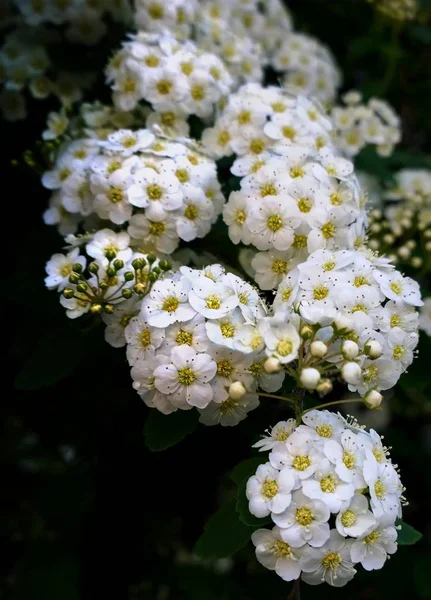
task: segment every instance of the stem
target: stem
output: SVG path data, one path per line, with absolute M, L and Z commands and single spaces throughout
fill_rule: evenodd
M 278 395 L 270 394 L 269 393 L 257 392 L 259 396 L 271 398 L 280 400 L 285 401 L 293 405 L 294 403 L 294 401 L 290 398 Z
M 294 583 L 293 588 L 291 592 L 288 597 L 288 600 L 300 600 L 300 578 L 299 578 L 294 581 Z
M 363 399 L 345 399 L 347 400 L 342 400 L 334 401 L 318 405 L 304 411 L 302 414 L 306 414 L 312 410 L 318 410 L 329 406 L 342 404 L 351 403 L 363 403 Z
M 305 390 L 301 388 L 294 389 L 295 411 L 296 420 L 298 425 L 301 423 L 301 420 L 303 412 L 303 401 L 305 393 Z

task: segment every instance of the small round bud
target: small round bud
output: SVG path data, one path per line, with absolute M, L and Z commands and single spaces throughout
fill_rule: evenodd
M 395 239 L 393 235 L 389 233 L 383 236 L 383 240 L 386 244 L 390 245 L 394 243 Z
M 427 251 L 431 251 L 431 241 L 430 241 L 426 243 L 425 247 Z
M 364 400 L 364 402 L 368 408 L 373 409 L 375 409 L 379 407 L 383 399 L 383 397 L 381 393 L 380 393 L 376 390 L 371 390 L 365 395 Z
M 430 239 L 431 237 L 431 229 L 427 229 L 424 233 L 425 234 L 423 234 L 426 239 Z
M 72 273 L 69 277 L 69 282 L 76 285 L 77 284 L 80 282 L 80 276 L 76 273 Z
M 147 256 L 147 260 L 149 264 L 153 264 L 157 259 L 157 257 L 156 256 L 152 254 L 148 254 Z
M 314 332 L 312 328 L 310 326 L 306 325 L 304 326 L 303 326 L 300 332 L 300 334 L 303 340 L 307 340 L 311 338 L 313 336 Z
M 65 288 L 63 291 L 63 296 L 67 299 L 72 299 L 74 296 L 74 290 L 69 288 Z
M 172 268 L 172 264 L 166 260 L 161 260 L 159 263 L 159 267 L 164 271 L 168 271 Z
M 74 263 L 72 266 L 72 271 L 75 273 L 81 274 L 83 270 L 83 269 L 82 265 L 78 263 Z
M 410 258 L 411 254 L 411 250 L 406 246 L 401 246 L 398 250 L 398 256 L 403 260 L 407 260 Z
M 406 242 L 405 246 L 412 250 L 416 247 L 417 244 L 415 240 L 410 240 Z
M 117 271 L 123 268 L 124 267 L 124 263 L 122 260 L 118 259 L 116 259 L 113 264 L 114 269 Z
M 280 362 L 277 358 L 273 357 L 269 357 L 265 362 L 264 364 L 264 368 L 265 372 L 270 374 L 278 372 L 282 370 L 282 366 Z
M 91 262 L 88 268 L 88 270 L 93 274 L 97 274 L 99 270 L 99 265 L 95 262 Z
M 354 385 L 359 383 L 361 376 L 362 372 L 361 368 L 357 363 L 353 362 L 346 362 L 343 366 L 341 370 L 341 375 L 344 380 L 348 383 Z
M 143 295 L 145 292 L 146 287 L 144 284 L 140 283 L 139 283 L 135 285 L 133 289 L 135 293 L 139 295 Z
M 90 312 L 93 314 L 100 314 L 103 312 L 103 308 L 101 304 L 94 304 L 90 306 Z
M 111 304 L 106 304 L 105 306 L 104 304 L 103 311 L 107 314 L 113 314 L 114 310 L 114 306 Z
M 160 268 L 158 267 L 154 267 L 152 270 L 152 272 L 157 274 L 158 275 L 162 272 Z
M 404 218 L 400 221 L 400 225 L 406 229 L 407 229 L 411 228 L 412 224 L 412 221 L 408 218 Z
M 350 360 L 354 359 L 358 356 L 359 352 L 359 348 L 357 343 L 353 341 L 349 340 L 345 340 L 342 345 L 342 353 L 344 357 L 346 360 Z
M 110 277 L 114 277 L 116 275 L 116 271 L 114 267 L 110 266 L 106 269 L 107 276 Z
M 333 388 L 333 385 L 330 379 L 322 379 L 319 383 L 316 388 L 316 391 L 320 394 L 318 395 L 324 396 L 331 392 Z
M 378 209 L 373 209 L 370 214 L 371 214 L 372 217 L 376 219 L 381 219 L 382 217 L 382 212 Z
M 395 237 L 400 237 L 402 234 L 402 228 L 397 224 L 395 224 L 392 228 L 392 232 Z
M 421 267 L 423 263 L 423 259 L 421 258 L 422 257 L 416 256 L 411 259 L 411 263 L 412 267 L 416 268 L 420 268 Z
M 107 290 L 109 286 L 108 285 L 106 282 L 102 281 L 101 281 L 99 285 L 100 289 L 100 290 L 105 291 Z
M 370 231 L 375 234 L 380 232 L 382 228 L 380 224 L 378 223 L 373 223 L 370 227 Z
M 126 299 L 130 299 L 133 295 L 133 291 L 127 288 L 122 290 L 122 297 Z
M 379 241 L 374 239 L 375 240 L 370 240 L 368 243 L 369 248 L 373 250 L 377 250 L 379 247 L 380 246 Z
M 380 357 L 383 353 L 383 349 L 381 345 L 377 340 L 371 340 L 373 339 L 369 340 L 368 340 L 364 347 L 364 350 L 368 357 L 372 359 L 376 359 Z
M 124 280 L 126 281 L 130 281 L 134 280 L 135 277 L 133 272 L 129 271 L 128 271 L 124 273 Z
M 348 332 L 352 330 L 352 324 L 350 320 L 346 317 L 342 315 L 338 315 L 335 319 L 333 323 L 334 328 L 337 334 L 343 334 Z
M 106 250 L 105 255 L 106 258 L 110 261 L 115 259 L 117 255 L 117 254 L 114 250 L 110 249 L 108 250 Z
M 76 289 L 77 289 L 78 292 L 83 293 L 87 291 L 88 287 L 89 286 L 85 283 L 82 283 L 78 284 Z
M 151 283 L 155 283 L 156 282 L 158 278 L 158 274 L 153 271 L 149 273 L 148 278 Z
M 313 342 L 310 345 L 310 352 L 313 357 L 321 358 L 325 356 L 327 354 L 328 348 L 324 342 L 318 340 Z
M 146 264 L 146 262 L 144 258 L 137 258 L 132 261 L 132 265 L 135 270 L 139 270 L 143 268 Z
M 246 393 L 246 389 L 242 382 L 238 381 L 232 383 L 229 387 L 229 396 L 234 400 L 240 400 Z
M 317 369 L 313 368 L 306 368 L 302 370 L 300 376 L 300 380 L 302 384 L 306 389 L 310 389 L 312 390 L 316 388 L 320 381 L 321 377 L 320 373 Z

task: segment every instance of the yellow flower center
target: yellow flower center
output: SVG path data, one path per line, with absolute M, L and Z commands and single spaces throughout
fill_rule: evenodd
M 292 292 L 292 288 L 285 288 L 282 293 L 281 295 L 282 299 L 283 302 L 287 302 L 290 298 Z
M 248 296 L 246 294 L 242 293 L 241 293 L 237 295 L 241 304 L 246 305 L 248 304 Z
M 398 282 L 392 282 L 390 285 L 390 289 L 397 295 L 401 295 L 402 293 L 402 284 Z
M 187 158 L 192 165 L 196 166 L 199 162 L 197 157 L 191 154 L 187 156 Z
M 331 493 L 335 492 L 337 485 L 335 478 L 335 477 L 331 474 L 321 479 L 323 480 L 320 481 L 320 485 L 322 492 L 327 493 Z
M 217 375 L 228 378 L 232 373 L 234 369 L 233 365 L 230 361 L 226 359 L 221 359 L 217 364 Z
M 220 327 L 221 332 L 223 337 L 228 338 L 232 338 L 235 334 L 235 327 L 230 323 L 223 323 Z
M 302 167 L 298 166 L 296 166 L 291 168 L 289 173 L 291 178 L 301 178 L 303 177 L 305 173 Z
M 329 222 L 322 226 L 321 230 L 323 235 L 325 239 L 328 239 L 333 238 L 336 232 L 336 228 L 334 224 L 330 222 Z
M 108 197 L 110 201 L 114 204 L 121 202 L 123 199 L 123 191 L 120 189 L 115 187 L 111 187 L 108 193 Z
M 396 360 L 401 360 L 404 355 L 406 351 L 405 347 L 404 347 L 401 345 L 397 345 L 393 350 L 393 358 Z
M 239 210 L 238 212 L 237 210 L 235 217 L 235 221 L 237 225 L 243 225 L 246 219 L 246 215 L 244 211 L 243 210 Z
M 307 245 L 307 236 L 305 235 L 294 235 L 293 247 L 297 249 L 301 249 L 306 247 Z
M 147 186 L 147 194 L 150 200 L 159 200 L 161 199 L 163 195 L 163 191 L 161 187 L 155 184 L 154 184 Z
M 284 126 L 282 129 L 283 136 L 288 139 L 292 140 L 295 138 L 296 134 L 296 132 L 294 128 L 290 126 Z
M 265 165 L 265 161 L 261 161 L 257 160 L 259 161 L 255 161 L 250 168 L 250 172 L 252 173 L 256 173 L 261 167 Z
M 270 183 L 265 183 L 261 188 L 260 193 L 261 197 L 264 197 L 268 195 L 277 195 L 277 191 L 274 185 Z
M 70 264 L 65 264 L 67 265 L 62 266 L 60 270 L 60 274 L 64 277 L 68 276 L 72 272 L 72 268 Z
M 271 106 L 274 111 L 274 112 L 279 113 L 285 112 L 287 108 L 285 104 L 283 102 L 279 101 L 272 104 Z
M 214 66 L 210 68 L 210 73 L 214 79 L 219 80 L 221 77 L 221 73 L 219 68 L 218 70 L 218 68 Z
M 372 451 L 373 454 L 378 463 L 382 463 L 384 459 L 385 456 L 383 452 L 374 447 Z
M 278 215 L 271 215 L 268 219 L 267 221 L 267 225 L 270 230 L 275 233 L 276 232 L 283 226 L 283 222 L 280 216 Z
M 336 192 L 335 192 L 331 194 L 330 199 L 330 203 L 335 206 L 341 206 L 343 202 L 340 193 Z
M 221 301 L 220 296 L 216 295 L 209 295 L 206 299 L 206 307 L 213 310 L 217 310 L 219 309 L 221 305 Z
M 333 431 L 331 426 L 327 424 L 322 425 L 318 426 L 315 429 L 318 435 L 324 438 L 330 438 L 332 435 Z
M 380 536 L 380 533 L 377 531 L 373 531 L 364 538 L 364 542 L 368 545 L 372 545 L 376 543 L 378 540 Z
M 277 345 L 276 349 L 278 354 L 283 357 L 287 356 L 291 353 L 293 348 L 292 344 L 289 340 L 285 339 L 285 340 L 280 341 Z
M 162 310 L 169 312 L 173 312 L 177 309 L 179 305 L 179 301 L 176 297 L 172 296 L 165 298 L 162 304 Z
M 308 455 L 302 455 L 304 456 L 299 455 L 297 456 L 296 456 L 292 463 L 293 468 L 296 470 L 300 471 L 304 471 L 311 465 L 311 461 Z
M 64 181 L 68 178 L 71 173 L 70 169 L 66 168 L 62 168 L 59 173 L 59 177 L 60 181 Z
M 378 373 L 378 368 L 372 365 L 368 367 L 363 371 L 363 378 L 365 382 L 370 383 L 376 381 L 378 377 L 379 371 Z
M 151 344 L 151 335 L 150 330 L 146 329 L 140 333 L 138 337 L 140 342 L 141 346 L 145 348 Z
M 195 381 L 196 377 L 194 373 L 191 369 L 192 368 L 183 368 L 178 371 L 178 380 L 181 385 L 189 386 L 190 385 Z
M 296 510 L 296 514 L 295 518 L 296 522 L 303 526 L 307 526 L 311 524 L 314 520 L 314 516 L 309 508 L 304 507 Z
M 390 321 L 390 328 L 399 327 L 402 322 L 401 317 L 398 315 L 395 314 L 391 316 Z
M 309 198 L 305 197 L 298 199 L 297 205 L 300 211 L 304 213 L 309 213 L 312 207 L 312 202 Z
M 354 286 L 356 287 L 360 287 L 364 285 L 368 285 L 368 281 L 367 281 L 366 277 L 362 276 L 356 276 L 354 280 Z
M 260 361 L 255 361 L 248 369 L 248 370 L 253 376 L 257 378 L 258 377 L 263 373 L 264 369 L 264 365 L 263 361 L 259 362 Z M 284 440 L 280 440 L 278 441 L 282 441 Z
M 377 480 L 374 486 L 374 488 L 375 494 L 378 499 L 382 499 L 385 495 L 385 488 L 383 483 L 379 480 Z
M 341 522 L 344 527 L 350 527 L 354 525 L 356 521 L 356 515 L 353 511 L 349 510 L 347 510 L 342 514 L 341 518 Z
M 313 293 L 313 298 L 316 300 L 322 300 L 326 298 L 327 297 L 329 293 L 329 289 L 323 285 L 319 285 L 314 288 Z
M 193 221 L 194 220 L 199 216 L 199 212 L 198 208 L 194 205 L 193 204 L 189 204 L 186 208 L 184 214 L 186 218 Z
M 353 469 L 355 467 L 356 461 L 355 456 L 350 453 L 346 451 L 343 454 L 343 462 L 345 466 L 349 469 Z
M 117 170 L 121 167 L 121 162 L 117 161 L 113 160 L 115 161 L 110 162 L 107 168 L 107 173 L 110 174 L 111 174 Z
M 340 554 L 338 553 L 329 553 L 323 558 L 322 562 L 322 566 L 326 569 L 336 569 L 341 565 L 342 559 Z
M 218 136 L 218 137 L 217 141 L 219 145 L 223 147 L 224 146 L 230 141 L 230 136 L 228 132 L 226 131 L 221 131 Z
M 126 93 L 134 93 L 136 90 L 137 84 L 136 80 L 135 80 L 131 78 L 126 78 L 123 84 L 123 92 Z
M 333 270 L 335 268 L 336 264 L 334 261 L 325 261 L 327 262 L 323 263 L 322 267 L 325 272 Z
M 155 20 L 159 20 L 163 18 L 164 16 L 164 12 L 163 8 L 160 4 L 156 3 L 151 5 L 148 8 L 148 12 L 151 18 Z
M 281 540 L 277 540 L 271 545 L 271 550 L 274 555 L 279 558 L 286 558 L 290 556 L 292 552 L 290 547 L 289 544 Z
M 181 63 L 181 70 L 185 75 L 189 75 L 193 72 L 194 68 L 194 65 L 190 62 L 183 62 L 185 63 Z
M 180 169 L 176 170 L 175 174 L 178 180 L 182 183 L 186 183 L 189 179 L 189 174 L 187 170 L 185 169 Z
M 367 313 L 367 309 L 364 305 L 358 304 L 351 309 L 351 312 L 355 313 L 356 312 L 363 312 Z
M 268 500 L 272 499 L 277 493 L 278 491 L 278 485 L 276 481 L 274 480 L 266 480 L 263 484 L 261 488 L 261 492 L 264 497 Z
M 263 338 L 258 334 L 256 334 L 251 338 L 250 345 L 253 350 L 257 350 L 260 346 Z
M 157 91 L 162 95 L 167 95 L 171 92 L 173 85 L 171 81 L 166 79 L 164 79 L 157 82 L 156 87 Z
M 196 85 L 191 88 L 191 95 L 194 101 L 202 101 L 205 97 L 205 90 L 204 86 Z
M 238 123 L 242 125 L 244 124 L 248 124 L 251 120 L 251 112 L 246 110 L 242 110 L 238 115 Z
M 273 272 L 279 275 L 281 275 L 287 273 L 287 262 L 280 259 L 276 259 L 273 263 L 271 268 Z
M 161 114 L 161 120 L 162 124 L 168 127 L 170 127 L 174 125 L 176 121 L 176 115 L 172 112 L 166 112 Z
M 193 341 L 193 336 L 190 332 L 183 330 L 180 329 L 177 334 L 175 340 L 178 345 L 186 345 L 191 346 Z
M 250 144 L 250 151 L 254 154 L 259 154 L 263 152 L 265 148 L 265 143 L 263 140 L 259 139 L 254 139 Z
M 153 68 L 157 67 L 160 63 L 160 59 L 157 56 L 153 55 L 148 55 L 144 60 L 145 65 L 149 67 L 149 68 Z

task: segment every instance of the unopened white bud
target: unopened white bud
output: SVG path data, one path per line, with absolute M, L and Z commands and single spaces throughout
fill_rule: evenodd
M 364 402 L 368 408 L 373 409 L 378 408 L 382 402 L 383 398 L 382 394 L 375 390 L 370 390 L 366 395 L 364 398 Z
M 378 209 L 373 209 L 371 212 L 371 216 L 376 219 L 381 219 L 382 217 L 382 212 Z
M 405 246 L 406 246 L 411 250 L 415 248 L 417 244 L 415 240 L 410 240 L 406 242 Z
M 423 262 L 422 258 L 418 256 L 416 256 L 411 259 L 411 264 L 414 268 L 418 268 L 422 266 Z
M 381 225 L 378 223 L 373 223 L 370 227 L 370 231 L 373 233 L 379 233 L 381 230 Z
M 400 237 L 402 234 L 402 228 L 398 225 L 396 224 L 392 226 L 392 232 L 395 237 Z
M 405 246 L 401 246 L 398 250 L 398 254 L 401 259 L 406 260 L 411 257 L 411 250 Z
M 282 366 L 280 362 L 277 358 L 273 357 L 269 357 L 265 362 L 264 364 L 264 368 L 265 372 L 270 374 L 278 372 L 282 370 Z
M 330 379 L 322 379 L 319 383 L 316 388 L 316 391 L 322 396 L 326 395 L 332 391 L 333 387 L 333 385 Z
M 370 240 L 368 243 L 369 248 L 373 250 L 377 250 L 379 248 L 380 244 L 378 240 L 372 239 L 374 240 Z
M 407 218 L 402 218 L 400 222 L 401 226 L 405 228 L 405 229 L 409 229 L 412 225 L 412 224 L 411 220 Z
M 424 233 L 424 237 L 428 239 L 430 239 L 431 237 L 431 229 L 427 229 Z
M 315 389 L 318 384 L 320 380 L 321 376 L 318 370 L 314 368 L 306 368 L 302 370 L 300 376 L 300 380 L 303 386 L 308 389 Z
M 313 357 L 321 358 L 325 356 L 327 354 L 328 348 L 326 344 L 324 342 L 320 341 L 315 341 L 310 344 L 310 352 Z
M 364 347 L 365 352 L 369 358 L 373 359 L 377 359 L 378 358 L 382 355 L 383 351 L 382 345 L 376 340 L 368 340 Z
M 306 325 L 304 326 L 303 326 L 300 332 L 300 334 L 303 340 L 307 340 L 311 338 L 313 336 L 314 332 L 312 328 L 310 326 Z
M 395 239 L 393 235 L 388 233 L 383 236 L 383 240 L 386 244 L 390 245 L 391 244 L 395 241 Z
M 342 353 L 345 359 L 351 360 L 356 358 L 358 356 L 359 352 L 359 348 L 357 343 L 353 341 L 349 340 L 345 340 L 342 345 Z
M 431 249 L 431 241 L 430 241 L 426 243 L 425 247 L 427 251 L 430 251 Z
M 341 375 L 344 380 L 348 383 L 354 385 L 359 383 L 361 376 L 362 372 L 361 368 L 357 363 L 353 362 L 348 362 L 343 365 L 341 371 Z
M 238 381 L 232 383 L 229 387 L 229 396 L 234 400 L 240 400 L 246 393 L 246 389 L 242 382 Z
M 333 323 L 333 325 L 335 329 L 338 333 L 342 332 L 344 333 L 348 332 L 352 330 L 352 323 L 350 319 L 342 315 L 338 315 L 335 319 Z

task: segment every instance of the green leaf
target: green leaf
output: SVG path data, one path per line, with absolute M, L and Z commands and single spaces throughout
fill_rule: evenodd
M 267 455 L 263 453 L 256 456 L 245 460 L 236 465 L 233 470 L 231 474 L 231 478 L 238 486 L 246 479 L 247 479 L 255 473 L 258 466 L 268 461 Z
M 244 480 L 239 486 L 237 492 L 237 499 L 235 507 L 241 522 L 250 527 L 258 528 L 262 527 L 271 522 L 271 519 L 269 515 L 263 518 L 258 518 L 251 514 L 249 510 L 249 502 L 246 496 L 246 490 L 247 480 Z
M 398 537 L 397 541 L 399 545 L 412 545 L 419 541 L 422 537 L 422 534 L 406 523 L 402 520 L 398 519 L 395 526 L 402 526 L 398 533 Z
M 235 501 L 231 500 L 223 505 L 208 521 L 205 526 L 204 531 L 194 547 L 194 552 L 202 558 L 209 558 L 213 559 L 226 557 L 238 551 L 246 545 L 250 538 L 252 530 L 241 522 L 235 509 Z
M 15 380 L 15 388 L 23 390 L 34 390 L 50 386 L 73 373 L 75 369 L 86 355 L 88 345 L 84 344 L 80 333 L 71 329 L 65 329 L 48 331 L 37 343 L 34 351 L 27 359 Z
M 164 415 L 155 409 L 151 410 L 145 422 L 144 431 L 145 443 L 150 450 L 155 452 L 164 450 L 175 445 L 181 441 L 189 434 L 197 428 L 199 415 L 195 410 L 185 411 L 179 410 L 169 415 Z

